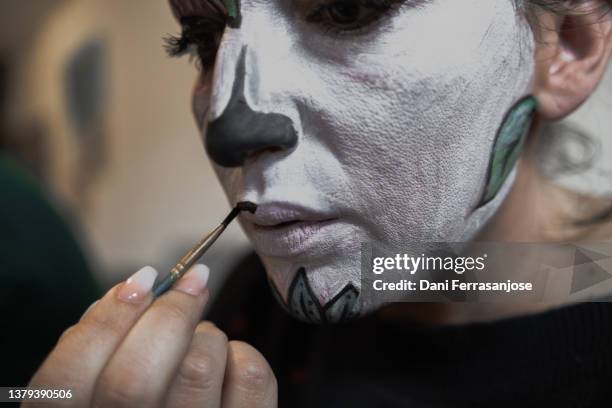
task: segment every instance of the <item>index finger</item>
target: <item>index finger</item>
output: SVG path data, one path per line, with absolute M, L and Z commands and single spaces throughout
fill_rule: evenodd
M 103 407 L 134 407 L 138 406 L 149 407 L 161 406 L 165 399 L 166 393 L 187 351 L 197 325 L 201 318 L 208 296 L 207 283 L 209 271 L 205 265 L 195 265 L 177 283 L 171 290 L 156 300 L 134 326 L 110 359 L 99 376 L 93 396 L 93 405 Z
M 114 287 L 101 299 L 88 310 L 82 320 L 66 332 L 33 378 L 30 386 L 56 386 L 63 389 L 72 389 L 71 406 L 88 406 L 98 376 L 123 339 L 152 302 L 151 290 L 158 273 L 151 267 L 147 266 L 138 271 L 126 281 Z

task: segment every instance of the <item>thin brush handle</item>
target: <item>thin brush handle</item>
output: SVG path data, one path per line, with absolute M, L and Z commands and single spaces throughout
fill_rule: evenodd
M 187 254 L 183 256 L 177 264 L 173 267 L 168 275 L 154 287 L 152 292 L 154 297 L 157 298 L 169 290 L 196 262 L 215 242 L 227 227 L 238 215 L 241 211 L 247 211 L 254 214 L 258 206 L 252 202 L 244 202 L 239 202 L 231 211 L 218 227 L 200 240 Z
M 223 223 L 216 228 L 210 233 L 200 240 L 187 254 L 183 256 L 177 264 L 173 267 L 168 275 L 154 287 L 152 293 L 155 298 L 160 296 L 169 290 L 198 260 L 214 243 L 224 231 L 227 225 Z

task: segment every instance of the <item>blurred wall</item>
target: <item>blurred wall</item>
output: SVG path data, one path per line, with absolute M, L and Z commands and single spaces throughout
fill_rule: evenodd
M 4 2 L 0 19 L 0 52 L 7 53 L 17 51 L 33 38 L 37 33 L 38 26 L 40 22 L 47 18 L 49 12 L 65 0 L 26 0 L 18 2 Z
M 110 282 L 143 265 L 150 264 L 163 270 L 170 266 L 198 237 L 220 221 L 229 208 L 204 152 L 190 111 L 190 92 L 197 70 L 186 60 L 168 60 L 162 47 L 162 36 L 179 31 L 164 0 L 66 0 L 55 8 L 40 27 L 28 51 L 20 55 L 13 116 L 27 120 L 31 117 L 39 117 L 50 131 L 51 164 L 50 175 L 51 190 L 57 193 L 59 201 L 76 214 L 89 243 L 90 254 L 104 281 Z M 87 38 L 102 38 L 108 47 L 109 108 L 106 133 L 107 137 L 106 167 L 95 180 L 86 205 L 71 181 L 77 165 L 74 130 L 68 119 L 62 83 L 66 61 Z M 233 225 L 206 262 L 222 268 L 228 252 L 233 253 L 237 245 L 244 249 L 246 241 L 240 229 Z

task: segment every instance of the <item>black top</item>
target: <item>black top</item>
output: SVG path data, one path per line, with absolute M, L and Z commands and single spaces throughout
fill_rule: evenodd
M 244 340 L 254 346 L 268 359 L 278 379 L 280 407 L 335 407 L 428 407 L 612 407 L 612 303 L 586 303 L 539 314 L 487 323 L 436 327 L 382 320 L 372 317 L 337 326 L 313 326 L 294 320 L 278 306 L 268 286 L 262 266 L 254 254 L 242 262 L 226 283 L 211 310 L 209 317 L 232 339 Z

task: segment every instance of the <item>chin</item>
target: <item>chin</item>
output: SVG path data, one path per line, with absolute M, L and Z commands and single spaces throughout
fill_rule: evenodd
M 361 246 L 352 244 L 340 249 L 336 248 L 332 250 L 328 245 L 321 248 L 315 247 L 298 255 L 278 257 L 258 252 L 266 270 L 273 293 L 283 308 L 294 317 L 309 323 L 320 324 L 329 324 L 345 322 L 358 318 L 369 311 L 363 308 L 361 295 Z

